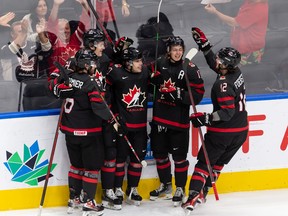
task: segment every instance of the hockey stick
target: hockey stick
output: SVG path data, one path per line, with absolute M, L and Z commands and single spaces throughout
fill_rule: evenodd
M 48 185 L 49 178 L 52 166 L 54 156 L 59 133 L 61 122 L 62 117 L 64 109 L 65 101 L 63 101 L 61 107 L 55 134 L 54 137 L 52 148 L 49 161 L 48 167 L 43 188 L 41 199 L 40 203 L 38 216 L 41 216 L 47 189 Z M 62 65 L 58 62 L 54 62 L 54 65 L 60 70 L 60 74 L 64 77 L 65 83 L 67 86 L 67 81 L 69 85 L 69 78 L 65 71 Z
M 155 69 L 154 73 L 158 72 L 157 71 L 157 60 L 158 56 L 159 44 L 159 37 L 160 25 L 159 27 L 160 19 L 160 11 L 162 3 L 162 0 L 160 0 L 158 7 L 157 14 L 157 23 L 156 36 L 156 40 L 155 57 Z M 155 100 L 156 94 L 156 87 L 154 84 L 153 95 L 153 101 Z
M 101 22 L 99 16 L 96 11 L 95 8 L 94 8 L 92 3 L 91 0 L 87 0 L 88 5 L 90 8 L 92 12 L 96 19 L 98 25 L 103 32 L 106 38 L 109 42 L 110 43 L 114 46 L 115 45 L 113 41 L 109 35 L 106 29 Z
M 188 92 L 193 110 L 194 113 L 197 113 L 197 111 L 196 107 L 192 93 L 189 82 L 187 71 L 187 67 L 189 63 L 192 59 L 198 52 L 199 51 L 195 48 L 192 48 L 187 54 L 185 57 L 184 63 L 183 67 L 185 75 L 185 79 L 188 90 Z M 202 145 L 202 147 L 205 159 L 209 174 L 214 192 L 215 198 L 217 200 L 219 200 L 219 198 L 215 182 L 215 179 L 213 175 L 212 169 L 209 158 L 204 141 L 204 139 L 201 127 L 199 127 L 199 134 Z
M 115 14 L 114 14 L 112 6 L 112 0 L 108 0 L 107 2 L 108 2 L 109 9 L 113 22 L 114 27 L 116 34 L 118 40 L 120 37 L 118 26 L 117 26 Z

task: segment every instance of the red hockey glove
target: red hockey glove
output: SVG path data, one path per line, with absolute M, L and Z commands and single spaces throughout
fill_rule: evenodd
M 164 83 L 164 79 L 162 75 L 159 71 L 155 71 L 157 72 L 152 72 L 150 76 L 150 80 L 152 84 L 156 85 L 160 85 L 160 84 Z
M 184 93 L 184 91 L 177 87 L 176 89 L 174 86 L 166 87 L 161 86 L 159 91 L 162 93 L 161 98 L 162 99 L 170 102 L 174 102 L 181 101 L 183 97 Z
M 212 121 L 212 117 L 213 118 L 211 114 L 208 114 L 204 112 L 205 113 L 199 112 L 195 113 L 193 113 L 190 117 L 191 123 L 192 121 L 193 126 L 197 128 L 203 126 L 210 126 Z
M 122 137 L 123 136 L 127 135 L 128 131 L 125 123 L 122 118 L 118 115 L 116 116 L 114 117 L 116 118 L 112 118 L 109 120 L 108 121 L 113 127 L 113 128 L 118 135 Z
M 212 46 L 207 38 L 204 33 L 200 29 L 196 27 L 192 27 L 191 32 L 192 30 L 192 36 L 194 40 L 197 44 L 200 51 L 206 51 L 210 50 Z

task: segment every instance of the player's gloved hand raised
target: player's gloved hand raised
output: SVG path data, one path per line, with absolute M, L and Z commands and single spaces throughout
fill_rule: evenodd
M 200 29 L 196 27 L 192 27 L 191 32 L 192 30 L 192 36 L 195 42 L 197 43 L 199 50 L 204 52 L 210 50 L 212 46 L 210 43 L 210 42 L 205 35 Z
M 194 112 L 191 116 L 190 114 L 190 121 L 192 122 L 193 126 L 197 128 L 203 126 L 211 126 L 211 124 L 213 117 L 212 115 L 204 112 L 205 113 L 199 112 L 195 113 Z
M 177 88 L 173 86 L 167 87 L 161 86 L 159 90 L 162 94 L 160 99 L 162 99 L 170 102 L 174 102 L 181 101 L 183 97 L 184 93 L 184 91 L 177 87 Z
M 125 123 L 122 118 L 118 115 L 117 116 L 113 116 L 116 118 L 112 118 L 109 120 L 108 121 L 113 127 L 113 128 L 118 135 L 122 137 L 123 136 L 127 135 L 128 131 Z
M 57 97 L 63 98 L 67 98 L 70 97 L 73 91 L 73 89 L 71 85 L 72 84 L 67 85 L 64 83 L 56 83 L 54 86 L 53 90 L 53 94 Z
M 127 37 L 122 37 L 118 39 L 115 44 L 114 51 L 116 53 L 120 53 L 125 49 L 132 45 L 134 42 L 131 38 Z
M 151 80 L 151 83 L 156 85 L 160 85 L 160 84 L 164 83 L 164 79 L 162 75 L 159 71 L 155 71 L 157 72 L 152 72 L 150 76 Z

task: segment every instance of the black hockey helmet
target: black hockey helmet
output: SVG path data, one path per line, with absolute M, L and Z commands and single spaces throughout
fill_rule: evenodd
M 137 49 L 134 47 L 130 47 L 128 48 L 123 50 L 122 55 L 121 53 L 121 57 L 124 62 L 129 61 L 138 60 L 136 59 L 141 59 L 142 57 L 142 52 L 141 52 Z
M 184 42 L 182 38 L 178 36 L 171 36 L 173 37 L 169 37 L 166 42 L 167 52 L 169 52 L 171 47 L 171 46 L 175 45 L 179 45 L 183 47 L 184 50 L 185 48 Z
M 226 66 L 228 70 L 235 69 L 237 67 L 241 60 L 241 55 L 236 49 L 229 47 L 224 47 L 226 48 L 222 48 L 216 53 L 216 57 L 218 57 L 222 65 L 223 63 Z
M 105 41 L 105 36 L 103 32 L 101 30 L 97 29 L 89 29 L 88 31 L 84 33 L 83 37 L 84 47 L 87 48 L 91 48 L 89 47 L 94 46 L 96 47 L 98 42 Z
M 80 69 L 84 69 L 88 64 L 90 66 L 95 65 L 95 61 L 96 57 L 97 57 L 93 51 L 86 49 L 80 49 L 75 55 L 76 62 L 76 66 Z

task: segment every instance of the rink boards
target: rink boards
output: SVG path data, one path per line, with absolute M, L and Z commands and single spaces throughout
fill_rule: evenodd
M 221 199 L 221 193 L 282 188 L 288 188 L 288 168 L 287 164 L 288 130 L 288 96 L 283 93 L 278 95 L 248 98 L 247 107 L 249 115 L 249 134 L 248 139 L 229 164 L 224 169 L 219 180 L 216 185 Z M 1 136 L 0 141 L 0 168 L 1 178 L 0 191 L 1 203 L 0 210 L 34 208 L 39 206 L 43 188 L 45 174 L 47 170 L 58 118 L 59 110 L 33 111 L 29 112 L 1 114 L 0 119 Z M 49 180 L 44 206 L 63 206 L 67 204 L 68 191 L 67 184 L 67 174 L 69 166 L 68 158 L 63 134 L 60 132 L 52 165 L 51 176 Z M 149 165 L 143 170 L 138 192 L 147 200 L 149 196 L 149 191 L 158 187 L 156 168 L 148 143 L 147 161 Z M 188 157 L 190 162 L 189 175 L 191 175 L 196 161 L 196 156 L 201 143 L 198 137 L 198 130 L 190 127 L 190 147 Z M 205 101 L 197 107 L 198 111 L 211 112 L 212 108 L 210 101 Z M 97 198 L 100 199 L 100 185 Z M 148 117 L 151 119 L 151 109 Z M 189 177 L 186 190 L 188 190 Z

